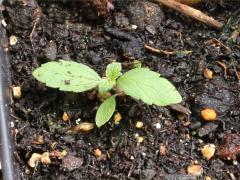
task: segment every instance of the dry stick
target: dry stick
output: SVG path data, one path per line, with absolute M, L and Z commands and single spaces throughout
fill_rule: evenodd
M 205 24 L 218 30 L 220 30 L 223 26 L 223 24 L 211 17 L 210 17 L 198 10 L 189 6 L 182 4 L 173 0 L 154 0 L 155 2 L 160 3 L 179 12 L 185 15 L 189 16 L 194 19 L 200 21 Z

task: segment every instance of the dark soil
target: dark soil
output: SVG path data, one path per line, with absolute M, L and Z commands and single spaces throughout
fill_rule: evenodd
M 239 80 L 236 73 L 240 68 L 240 36 L 233 42 L 229 39 L 233 31 L 240 25 L 240 4 L 228 2 L 219 4 L 215 3 L 207 3 L 198 7 L 204 12 L 212 16 L 226 25 L 222 31 L 215 31 L 187 17 L 168 9 L 146 1 L 119 0 L 113 1 L 115 9 L 111 11 L 103 4 L 95 4 L 90 1 L 67 1 L 63 2 L 23 0 L 13 4 L 5 3 L 4 17 L 7 24 L 6 29 L 9 36 L 16 35 L 18 44 L 8 47 L 11 66 L 12 86 L 22 86 L 22 99 L 14 99 L 11 105 L 12 117 L 15 121 L 14 126 L 16 130 L 14 136 L 16 148 L 15 155 L 18 165 L 18 173 L 21 179 L 175 179 L 197 179 L 191 175 L 187 176 L 186 168 L 192 164 L 200 164 L 203 168 L 203 173 L 200 179 L 204 179 L 207 175 L 215 179 L 236 179 L 240 177 L 240 165 L 236 163 L 239 154 L 240 110 Z M 75 94 L 60 92 L 56 89 L 48 88 L 36 81 L 32 75 L 32 71 L 43 63 L 59 59 L 72 60 L 83 63 L 88 65 L 103 75 L 107 64 L 115 60 L 123 63 L 125 69 L 131 68 L 133 61 L 138 59 L 144 65 L 160 73 L 174 84 L 180 92 L 184 99 L 180 107 L 165 107 L 147 106 L 128 97 L 118 98 L 117 110 L 124 117 L 118 126 L 112 121 L 100 129 L 96 128 L 89 133 L 80 133 L 73 135 L 66 133 L 69 128 L 74 126 L 80 121 L 94 122 L 95 113 L 100 103 L 96 97 L 90 99 L 90 93 Z M 65 149 L 69 154 L 62 160 L 53 157 L 50 165 L 38 163 L 35 168 L 29 167 L 27 163 L 33 153 L 40 153 L 56 151 L 62 152 Z M 216 145 L 218 151 L 209 162 L 204 159 L 200 151 L 201 147 L 209 142 Z M 209 123 L 201 119 L 200 111 L 207 107 L 215 109 L 218 115 L 217 120 Z M 154 54 L 144 48 L 144 43 L 163 50 L 179 52 L 174 55 Z M 214 72 L 214 78 L 210 80 L 203 77 L 202 72 L 207 67 Z M 63 112 L 67 112 L 70 116 L 70 122 L 63 122 L 62 117 Z M 142 121 L 144 125 L 142 129 L 136 129 L 135 125 L 137 121 Z M 141 143 L 136 142 L 136 132 L 145 139 Z M 97 158 L 94 152 L 98 148 L 102 153 L 101 157 Z M 160 145 L 166 148 L 166 154 L 159 152 Z M 39 136 L 43 136 L 44 143 L 36 143 Z M 230 50 L 214 40 L 214 37 L 230 48 Z M 223 66 L 216 62 L 219 61 L 226 66 L 226 75 Z M 180 51 L 193 51 L 189 55 Z M 157 123 L 161 125 L 160 129 L 155 128 Z M 137 25 L 138 29 L 134 29 L 131 25 Z M 191 116 L 186 112 L 190 108 Z M 182 112 L 183 105 L 186 109 Z

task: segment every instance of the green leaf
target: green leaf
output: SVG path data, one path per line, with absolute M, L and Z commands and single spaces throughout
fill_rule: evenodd
M 127 72 L 120 77 L 117 81 L 117 87 L 118 89 L 123 91 L 124 92 L 128 95 L 139 100 L 139 99 L 146 103 L 150 105 L 155 104 L 155 105 L 164 106 L 172 104 L 176 104 L 182 101 L 182 97 L 181 96 L 175 88 L 167 79 L 160 77 L 160 74 L 149 70 L 148 68 L 136 68 Z
M 116 62 L 112 62 L 114 63 L 109 64 L 106 69 L 106 76 L 109 80 L 113 81 L 117 79 L 117 78 L 123 74 L 121 72 L 122 68 L 121 63 Z
M 113 88 L 113 87 L 116 83 L 116 81 L 111 81 L 107 79 L 102 79 L 98 85 L 98 91 L 100 95 L 103 95 L 104 94 Z
M 61 60 L 58 62 L 49 62 L 42 65 L 38 68 L 33 71 L 33 76 L 38 80 L 44 83 L 49 87 L 56 88 L 58 88 L 63 91 L 81 92 L 89 90 L 97 86 L 99 82 L 101 79 L 97 73 L 94 70 L 87 66 L 83 64 L 71 61 L 67 61 Z
M 112 116 L 114 112 L 116 107 L 116 103 L 115 96 L 111 96 L 102 103 L 99 108 L 96 115 L 95 120 L 97 127 L 100 127 L 109 121 Z

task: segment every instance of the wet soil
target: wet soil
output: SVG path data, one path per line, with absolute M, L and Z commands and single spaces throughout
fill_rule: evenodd
M 240 98 L 238 72 L 240 68 L 240 36 L 233 41 L 230 37 L 233 31 L 239 27 L 240 19 L 239 4 L 229 2 L 225 3 L 209 3 L 198 6 L 199 9 L 226 24 L 222 31 L 215 31 L 176 12 L 147 1 L 118 0 L 112 2 L 115 7 L 112 11 L 110 4 L 104 0 L 99 4 L 93 4 L 89 1 L 36 1 L 31 0 L 8 3 L 4 3 L 3 17 L 7 24 L 6 28 L 9 38 L 12 34 L 17 37 L 17 44 L 8 47 L 11 70 L 12 85 L 22 87 L 22 97 L 18 99 L 13 98 L 11 105 L 11 116 L 14 120 L 14 141 L 16 148 L 15 155 L 18 166 L 18 173 L 21 179 L 175 179 L 198 179 L 187 174 L 186 168 L 192 164 L 200 164 L 203 168 L 203 173 L 199 180 L 209 176 L 213 179 L 236 179 L 240 177 L 239 153 L 240 109 Z M 147 106 L 128 97 L 118 98 L 117 110 L 122 116 L 121 124 L 117 125 L 112 121 L 101 128 L 96 128 L 88 133 L 67 134 L 68 129 L 75 126 L 80 122 L 94 122 L 95 113 L 100 103 L 98 99 L 89 92 L 78 94 L 60 92 L 56 89 L 48 88 L 34 79 L 31 71 L 45 62 L 59 59 L 72 60 L 86 64 L 96 70 L 99 74 L 103 75 L 107 64 L 115 60 L 123 63 L 125 71 L 130 68 L 135 60 L 160 73 L 174 84 L 183 97 L 183 101 L 179 107 L 165 107 Z M 62 152 L 64 149 L 68 154 L 64 159 L 52 158 L 50 164 L 39 163 L 33 168 L 29 167 L 27 163 L 33 153 L 56 152 Z M 207 122 L 201 119 L 200 112 L 203 108 L 212 108 L 217 111 L 217 121 Z M 200 151 L 203 146 L 209 143 L 215 144 L 218 152 L 209 160 L 205 160 Z M 172 55 L 156 54 L 145 49 L 145 44 L 155 48 L 176 52 Z M 206 79 L 202 73 L 205 68 L 211 69 L 214 74 L 213 79 Z M 65 123 L 62 119 L 63 112 L 70 114 L 70 121 Z M 137 121 L 143 121 L 144 127 L 138 130 L 135 125 Z M 137 143 L 136 134 L 144 138 L 143 143 Z M 100 149 L 102 155 L 96 158 L 95 149 Z

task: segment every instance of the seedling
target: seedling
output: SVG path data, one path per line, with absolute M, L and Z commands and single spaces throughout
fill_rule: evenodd
M 58 88 L 62 91 L 79 92 L 87 91 L 97 87 L 99 95 L 103 95 L 112 89 L 116 93 L 107 98 L 99 107 L 96 114 L 95 121 L 97 126 L 100 127 L 110 120 L 116 108 L 116 96 L 123 93 L 143 102 L 149 105 L 165 106 L 178 103 L 182 101 L 181 96 L 172 84 L 166 79 L 160 76 L 160 74 L 147 68 L 140 67 L 132 69 L 123 74 L 121 72 L 122 68 L 121 63 L 115 62 L 108 65 L 106 69 L 105 77 L 101 78 L 93 69 L 83 64 L 71 61 L 61 60 L 57 62 L 49 62 L 42 65 L 33 71 L 33 76 L 38 80 L 46 84 L 47 87 Z

